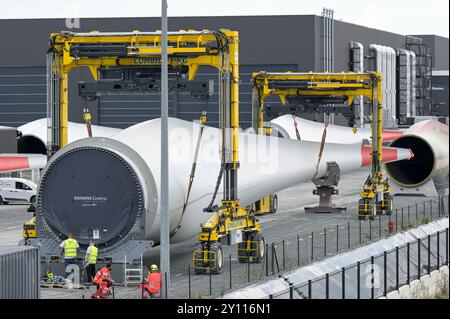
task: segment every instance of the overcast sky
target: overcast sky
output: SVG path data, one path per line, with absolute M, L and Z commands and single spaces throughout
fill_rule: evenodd
M 377 0 L 373 1 L 351 0 L 168 0 L 169 6 L 169 16 L 203 16 L 226 15 L 274 15 L 313 14 L 320 15 L 323 7 L 333 8 L 335 12 L 335 19 L 402 34 L 435 34 L 448 37 L 449 33 L 449 0 Z M 9 1 L 3 0 L 0 6 L 0 19 L 38 18 L 107 17 L 160 16 L 160 0 L 17 0 Z

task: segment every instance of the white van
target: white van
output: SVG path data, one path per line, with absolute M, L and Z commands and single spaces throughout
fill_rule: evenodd
M 28 180 L 20 178 L 0 178 L 0 204 L 6 204 L 10 201 L 20 201 L 24 202 L 31 203 L 35 200 L 36 196 L 37 186 L 36 184 Z

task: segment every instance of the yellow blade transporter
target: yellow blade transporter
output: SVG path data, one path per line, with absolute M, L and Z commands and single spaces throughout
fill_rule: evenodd
M 382 117 L 383 113 L 382 100 L 382 74 L 373 72 L 363 73 L 295 73 L 291 72 L 277 73 L 258 72 L 253 74 L 254 89 L 252 97 L 252 116 L 253 130 L 259 134 L 264 134 L 266 130 L 264 119 L 265 110 L 263 101 L 270 96 L 278 96 L 284 106 L 288 100 L 291 108 L 299 112 L 346 113 L 350 115 L 354 112 L 353 103 L 356 96 L 364 96 L 370 103 L 372 117 L 371 126 L 372 131 L 371 142 L 371 172 L 364 184 L 358 206 L 358 215 L 359 219 L 369 218 L 374 219 L 377 214 L 391 215 L 392 211 L 392 196 L 388 181 L 383 175 L 381 170 L 382 148 Z M 323 137 L 321 148 L 325 142 Z
M 212 272 L 217 273 L 221 271 L 223 264 L 223 255 L 220 241 L 228 238 L 228 244 L 238 243 L 239 261 L 246 262 L 249 258 L 254 262 L 260 262 L 264 255 L 264 239 L 260 233 L 260 226 L 253 214 L 241 206 L 238 197 L 237 178 L 239 166 L 238 139 L 239 117 L 239 32 L 227 30 L 209 31 L 182 30 L 177 32 L 169 32 L 168 37 L 169 68 L 180 74 L 188 74 L 188 80 L 193 80 L 200 66 L 212 66 L 219 71 L 220 98 L 219 103 L 220 125 L 222 132 L 222 162 L 220 176 L 224 175 L 224 196 L 219 207 L 211 205 L 204 210 L 214 213 L 210 219 L 202 225 L 198 238 L 199 242 L 193 252 L 193 267 L 196 273 Z M 126 33 L 78 33 L 64 32 L 51 34 L 47 60 L 49 88 L 48 115 L 51 119 L 49 145 L 49 157 L 68 143 L 68 74 L 76 67 L 88 67 L 96 81 L 102 80 L 100 75 L 103 70 L 119 68 L 160 70 L 161 60 L 161 32 L 144 32 L 134 31 Z M 80 93 L 88 96 L 95 93 L 85 91 L 86 87 L 80 87 Z M 113 88 L 96 88 L 107 92 Z

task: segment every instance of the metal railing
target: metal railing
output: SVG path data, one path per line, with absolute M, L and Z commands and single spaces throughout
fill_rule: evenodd
M 449 229 L 447 229 L 417 240 L 373 256 L 357 263 L 334 272 L 328 273 L 318 278 L 296 285 L 292 285 L 287 289 L 275 295 L 270 295 L 269 298 L 308 299 L 373 299 L 385 296 L 391 291 L 398 290 L 401 286 L 409 284 L 414 280 L 420 279 L 424 275 L 429 274 L 443 266 L 448 264 L 448 243 Z
M 176 281 L 177 290 L 172 291 L 171 296 L 178 298 L 210 298 L 219 297 L 232 290 L 241 288 L 249 284 L 272 278 L 276 278 L 283 272 L 293 270 L 340 253 L 354 249 L 405 230 L 419 226 L 444 217 L 448 217 L 448 197 L 446 196 L 395 209 L 391 216 L 382 215 L 373 220 L 363 220 L 354 219 L 348 222 L 319 230 L 288 237 L 282 240 L 266 243 L 266 253 L 263 261 L 259 264 L 251 263 L 249 258 L 246 264 L 237 262 L 237 252 L 232 251 L 224 261 L 223 271 L 217 275 L 195 275 L 190 265 L 173 271 L 185 274 Z M 350 278 L 352 271 L 356 271 L 357 265 L 344 271 L 345 278 Z M 328 279 L 330 285 L 337 280 L 335 276 L 342 276 L 342 272 L 340 275 L 330 274 Z M 312 282 L 310 288 L 314 293 L 317 280 Z M 359 267 L 366 267 L 371 261 L 363 261 Z M 373 262 L 377 263 L 380 257 L 376 255 Z M 350 285 L 348 281 L 344 288 L 349 289 Z M 307 291 L 301 291 L 303 295 L 308 296 Z M 351 296 L 348 290 L 347 295 Z

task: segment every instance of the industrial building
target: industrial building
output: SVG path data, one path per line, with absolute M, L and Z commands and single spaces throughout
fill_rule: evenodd
M 402 49 L 414 52 L 417 61 L 416 85 L 409 86 L 407 93 L 394 82 L 387 91 L 398 96 L 385 99 L 390 111 L 385 112 L 385 117 L 397 118 L 392 123 L 386 122 L 385 127 L 408 124 L 406 118 L 414 115 L 429 116 L 448 116 L 448 38 L 431 35 L 410 37 L 312 15 L 294 15 L 290 16 L 186 17 L 170 18 L 169 30 L 192 29 L 214 29 L 225 28 L 240 31 L 240 122 L 244 129 L 251 125 L 251 74 L 258 71 L 283 72 L 362 71 L 381 69 L 382 62 L 378 63 L 373 44 L 390 48 L 392 53 Z M 17 127 L 23 124 L 46 116 L 46 52 L 50 33 L 65 30 L 76 32 L 88 32 L 93 30 L 110 31 L 155 30 L 159 28 L 159 18 L 82 18 L 78 29 L 69 29 L 65 19 L 0 20 L 0 32 L 4 41 L 0 49 L 0 125 Z M 157 95 L 144 96 L 103 96 L 87 104 L 93 117 L 92 123 L 98 125 L 125 128 L 137 123 L 160 116 L 160 101 Z M 204 104 L 191 96 L 175 92 L 169 96 L 169 115 L 187 120 L 198 119 Z M 74 122 L 82 122 L 83 103 L 78 94 L 77 81 L 92 81 L 89 70 L 76 70 L 70 74 L 69 99 L 72 106 L 70 110 L 69 119 Z M 216 91 L 208 102 L 208 125 L 218 126 L 218 95 Z M 198 73 L 197 80 L 217 79 L 217 73 L 213 68 L 204 67 Z M 402 64 L 398 61 L 392 64 L 391 75 L 393 79 L 400 77 L 394 75 Z M 270 106 L 281 106 L 279 99 L 265 101 Z M 405 98 L 400 96 L 401 92 L 409 96 L 410 110 L 406 105 Z M 345 118 L 336 118 L 336 124 L 349 124 Z M 13 29 L 17 36 L 11 37 L 6 33 Z M 309 119 L 322 120 L 317 117 L 305 115 Z M 363 50 L 356 53 L 354 44 Z M 286 113 L 290 111 L 285 108 L 278 111 Z M 414 87 L 416 94 L 411 92 Z
M 214 290 L 233 290 L 257 281 L 286 281 L 291 300 L 295 292 L 303 299 L 313 299 L 311 278 L 307 295 L 298 289 L 305 283 L 281 277 L 291 269 L 301 269 L 303 256 L 309 263 L 316 260 L 318 247 L 323 258 L 359 247 L 413 227 L 436 228 L 417 239 L 417 265 L 410 267 L 416 241 L 407 244 L 408 286 L 411 268 L 418 269 L 418 280 L 426 263 L 428 274 L 449 265 L 441 245 L 444 234 L 448 243 L 448 95 L 448 53 L 448 39 L 431 35 L 400 35 L 334 20 L 331 9 L 325 9 L 321 16 L 173 17 L 167 30 L 163 1 L 162 18 L 110 18 L 66 19 L 0 20 L 0 31 L 6 40 L 0 51 L 0 174 L 30 174 L 37 182 L 33 196 L 22 201 L 34 215 L 26 217 L 24 208 L 16 207 L 22 187 L 16 180 L 2 182 L 6 193 L 1 193 L 0 243 L 33 246 L 32 282 L 41 285 L 30 296 L 10 294 L 13 290 L 23 290 L 15 280 L 2 287 L 19 250 L 6 248 L 0 269 L 0 290 L 4 296 L 16 298 L 83 298 L 94 289 L 91 299 L 115 298 L 114 286 L 121 287 L 119 296 L 144 298 L 145 285 L 154 285 L 151 274 L 159 278 L 154 297 L 180 296 L 183 279 L 191 300 L 191 273 L 203 287 L 209 279 L 209 297 L 215 296 Z M 388 255 L 394 251 L 383 250 L 370 257 L 372 266 L 384 255 L 384 289 L 362 297 L 374 299 L 400 289 L 400 246 L 395 246 L 397 283 L 390 287 L 387 279 Z M 361 266 L 370 260 L 344 258 L 338 289 L 345 299 L 346 269 L 354 268 L 360 298 Z M 325 298 L 329 300 L 329 280 L 335 274 L 326 272 Z M 319 197 L 319 206 L 309 206 L 314 194 Z M 94 268 L 84 282 L 84 267 Z M 312 182 L 316 189 L 302 188 L 297 186 Z M 432 246 L 436 247 L 436 262 L 431 261 Z M 246 280 L 240 279 L 239 269 L 245 270 Z M 274 299 L 273 291 L 259 297 Z M 6 36 L 7 30 L 15 30 L 14 38 Z M 67 292 L 54 292 L 52 288 L 67 288 Z M 146 268 L 151 272 L 145 284 Z M 427 240 L 427 251 L 420 245 Z M 336 204 L 330 199 L 339 194 Z M 96 273 L 96 266 L 106 266 Z

